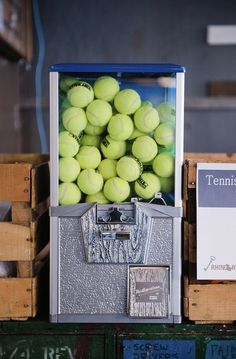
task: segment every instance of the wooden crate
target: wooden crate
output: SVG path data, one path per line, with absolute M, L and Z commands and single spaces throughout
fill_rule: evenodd
M 36 315 L 38 304 L 38 277 L 43 263 L 48 259 L 49 245 L 49 215 L 48 211 L 49 203 L 49 167 L 47 155 L 30 154 L 18 155 L 0 155 L 0 201 L 7 201 L 11 202 L 11 222 L 8 217 L 0 222 L 0 262 L 11 263 L 15 263 L 16 272 L 9 277 L 0 277 L 0 320 L 12 319 L 23 320 Z
M 184 285 L 184 297 L 183 299 L 184 315 L 197 323 L 228 323 L 236 320 L 236 282 L 232 281 L 217 281 L 197 280 L 196 277 L 196 191 L 196 171 L 197 163 L 216 162 L 232 163 L 236 162 L 236 154 L 211 153 L 211 154 L 203 153 L 185 153 L 185 159 L 183 173 L 183 202 L 184 212 L 183 235 L 183 263 Z
M 184 163 L 183 172 L 183 205 L 184 211 L 183 215 L 185 220 L 186 220 L 190 223 L 196 223 L 196 171 L 197 163 L 209 163 L 213 162 L 236 163 L 236 153 L 234 154 L 230 153 L 226 154 L 222 153 L 185 153 L 184 159 L 185 159 Z
M 35 317 L 37 313 L 40 299 L 39 297 L 40 291 L 39 282 L 40 272 L 43 266 L 48 259 L 49 253 L 49 244 L 47 244 L 37 255 L 34 259 L 34 276 L 26 278 L 21 277 L 21 273 L 18 273 L 19 277 L 0 278 L 0 320 L 26 320 L 30 317 Z

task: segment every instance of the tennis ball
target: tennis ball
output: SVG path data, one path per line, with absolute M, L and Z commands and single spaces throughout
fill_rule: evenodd
M 156 109 L 150 106 L 146 105 L 142 106 L 135 112 L 134 117 L 134 122 L 137 129 L 143 132 L 147 133 L 153 131 L 158 126 L 160 122 L 158 113 Z
M 93 169 L 85 169 L 80 172 L 80 173 L 77 180 L 77 183 L 81 191 L 86 194 L 91 195 L 92 195 L 102 190 L 103 184 L 103 179 L 102 175 L 97 172 Z
M 163 177 L 169 177 L 173 175 L 174 171 L 174 158 L 171 154 L 167 152 L 163 152 L 163 153 L 158 154 L 153 161 L 152 168 L 153 166 L 153 170 L 158 176 Z
M 142 107 L 145 106 L 153 107 L 152 101 L 151 103 L 149 100 L 144 100 L 146 101 L 142 101 L 141 105 Z
M 101 161 L 101 155 L 99 150 L 94 146 L 87 146 L 85 145 L 80 147 L 79 151 L 76 156 L 76 159 L 79 163 L 81 168 L 84 169 L 96 169 Z
M 116 167 L 117 163 L 117 161 L 112 159 L 105 159 L 101 161 L 98 167 L 98 170 L 102 175 L 104 179 L 105 180 L 106 180 L 112 177 L 116 177 L 117 175 Z
M 61 183 L 59 186 L 59 204 L 62 205 L 73 205 L 79 203 L 81 199 L 81 192 L 77 185 L 74 183 Z
M 71 105 L 68 100 L 67 97 L 63 96 L 60 96 L 59 103 L 59 128 L 60 130 L 58 131 L 62 131 L 64 129 L 61 129 L 63 125 L 62 122 L 62 115 L 64 111 L 70 107 L 71 107 Z
M 132 119 L 129 116 L 121 114 L 117 114 L 113 116 L 112 116 L 108 124 L 107 129 L 108 132 L 111 138 L 115 140 L 124 140 L 128 139 L 131 135 L 133 131 L 134 127 Z
M 130 193 L 130 187 L 128 182 L 118 177 L 112 177 L 105 182 L 104 189 L 104 194 L 106 198 L 112 202 L 122 202 L 126 200 Z
M 67 130 L 73 134 L 77 136 L 79 135 L 81 131 L 83 131 L 87 124 L 87 119 L 85 113 L 83 109 L 74 107 L 69 108 L 63 112 L 62 116 L 63 124 L 66 129 Z
M 86 82 L 82 81 L 77 81 L 68 91 L 67 95 L 68 99 L 72 106 L 82 108 L 86 107 L 89 103 L 93 101 L 94 97 L 94 93 L 92 88 L 90 84 Z
M 104 156 L 105 157 L 109 159 L 117 159 L 123 156 L 125 156 L 124 155 L 126 151 L 126 142 L 124 141 L 117 141 L 113 140 L 110 136 L 107 136 L 102 140 L 101 145 L 101 150 Z
M 77 153 L 79 150 L 79 145 L 78 141 L 74 135 L 67 131 L 64 131 L 59 133 L 59 153 L 61 157 L 74 157 Z
M 163 177 L 159 177 L 159 178 L 161 185 L 161 191 L 164 193 L 172 192 L 174 189 L 174 177 L 172 176 L 170 177 L 165 178 Z
M 173 126 L 167 123 L 161 123 L 156 129 L 154 133 L 154 137 L 157 143 L 160 145 L 167 147 L 171 146 L 174 142 L 174 138 L 175 132 Z
M 125 156 L 121 158 L 120 158 L 117 164 L 116 170 L 119 177 L 129 182 L 135 181 L 141 174 L 143 169 L 142 163 L 136 158 L 131 156 Z
M 143 173 L 135 182 L 135 191 L 138 196 L 144 199 L 150 199 L 154 197 L 156 193 L 160 192 L 161 188 L 160 180 L 159 179 L 155 174 L 148 172 L 143 172 Z
M 105 126 L 94 126 L 88 122 L 86 128 L 85 126 L 84 132 L 89 135 L 99 135 L 105 132 L 106 128 L 106 124 Z
M 91 202 L 95 202 L 101 204 L 108 204 L 109 202 L 109 201 L 105 196 L 103 192 L 104 191 L 101 191 L 92 195 L 87 195 L 85 199 L 85 201 L 86 203 Z
M 65 78 L 61 78 L 59 84 L 60 88 L 63 92 L 67 92 L 68 91 L 70 87 L 79 82 L 76 78 L 72 77 L 63 77 Z
M 65 182 L 71 182 L 75 181 L 78 176 L 80 172 L 80 167 L 79 163 L 75 158 L 71 157 L 64 157 L 66 158 L 61 158 L 59 161 L 59 177 L 60 181 Z
M 142 132 L 139 130 L 134 126 L 134 129 L 132 133 L 128 139 L 128 140 L 132 140 L 136 139 L 136 138 L 147 134 L 143 133 L 145 132 Z
M 133 143 L 132 147 L 132 151 L 133 155 L 137 158 L 143 163 L 149 162 L 150 161 L 156 157 L 158 151 L 158 147 L 154 139 L 146 135 L 143 136 L 137 137 Z
M 113 77 L 109 76 L 104 76 L 97 78 L 93 86 L 94 90 L 95 97 L 106 101 L 112 101 L 117 93 L 119 92 L 119 83 Z
M 156 110 L 157 109 L 159 115 L 160 121 L 161 122 L 170 122 L 175 123 L 176 111 L 174 106 L 167 102 L 163 102 L 156 106 Z
M 94 147 L 100 148 L 100 145 L 102 137 L 100 136 L 95 136 L 84 134 L 81 139 L 80 143 L 82 144 L 80 145 L 92 146 L 96 146 Z
M 110 104 L 104 100 L 96 99 L 89 104 L 86 110 L 86 113 L 88 121 L 94 126 L 105 126 L 109 121 L 112 115 L 112 108 Z
M 125 89 L 121 91 L 115 96 L 114 101 L 114 105 L 118 112 L 122 113 L 127 115 L 132 114 L 141 106 L 141 100 L 139 95 L 135 90 L 131 89 Z

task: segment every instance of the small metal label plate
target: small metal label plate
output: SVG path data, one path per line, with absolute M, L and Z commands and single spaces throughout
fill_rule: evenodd
M 176 358 L 181 359 L 195 359 L 195 340 L 151 340 L 145 339 L 139 340 L 127 339 L 123 341 L 123 359 L 172 359 Z
M 148 317 L 159 318 L 163 317 L 165 318 L 169 316 L 169 267 L 155 266 L 150 267 L 144 266 L 134 267 L 130 266 L 129 269 L 129 315 L 135 317 Z

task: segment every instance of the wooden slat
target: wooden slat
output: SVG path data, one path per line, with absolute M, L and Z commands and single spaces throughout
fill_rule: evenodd
M 25 225 L 29 225 L 30 222 L 37 220 L 37 218 L 43 214 L 49 207 L 49 197 L 43 201 L 37 204 L 36 207 L 32 208 L 30 203 L 26 202 L 12 202 L 12 207 L 11 211 L 12 215 L 12 223 Z
M 35 273 L 34 266 L 34 261 L 18 261 L 16 265 L 17 273 L 17 277 L 20 278 L 29 278 L 33 277 Z
M 32 236 L 31 234 L 32 228 L 24 226 L 18 225 L 13 224 L 9 222 L 0 222 L 0 260 L 9 261 L 32 260 L 34 256 L 33 248 L 35 247 L 35 242 L 32 242 Z
M 31 291 L 32 298 L 31 296 L 32 303 L 31 308 L 32 312 L 31 313 L 31 317 L 35 317 L 37 313 L 39 305 L 39 300 L 40 290 L 39 285 L 38 276 L 37 276 L 32 279 L 32 293 Z
M 32 307 L 33 302 L 31 297 L 35 295 L 34 285 L 35 279 L 29 278 L 1 278 L 0 281 L 0 318 L 2 317 L 6 318 L 7 317 L 27 317 L 32 316 L 32 313 L 34 313 L 34 309 Z
M 189 319 L 196 321 L 228 321 L 236 320 L 236 283 L 230 283 L 226 284 L 221 284 L 189 285 L 188 291 L 189 293 Z
M 32 168 L 31 175 L 32 181 L 31 202 L 31 207 L 34 208 L 41 202 L 48 198 L 50 194 L 50 183 L 49 164 L 47 163 L 42 163 Z
M 35 165 L 42 163 L 48 162 L 49 160 L 49 156 L 48 154 L 34 153 L 25 153 L 9 154 L 5 154 L 1 153 L 0 156 L 0 164 L 7 164 L 22 163 L 26 163 L 30 164 Z
M 0 201 L 21 201 L 30 202 L 30 183 L 31 169 L 32 165 L 28 164 L 0 164 Z
M 28 225 L 33 219 L 33 211 L 32 211 L 30 203 L 26 202 L 12 202 L 12 223 L 17 224 L 23 224 Z
M 6 154 L 0 154 L 0 201 L 14 201 L 31 202 L 32 209 L 35 208 L 38 204 L 49 196 L 49 166 L 48 161 L 49 157 L 48 155 L 34 154 L 14 154 L 10 155 Z

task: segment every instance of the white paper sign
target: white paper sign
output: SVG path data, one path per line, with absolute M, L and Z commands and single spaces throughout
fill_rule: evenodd
M 216 280 L 236 280 L 236 164 L 228 163 L 199 163 L 197 166 L 197 181 L 196 185 L 197 191 L 196 193 L 197 197 L 197 279 Z

